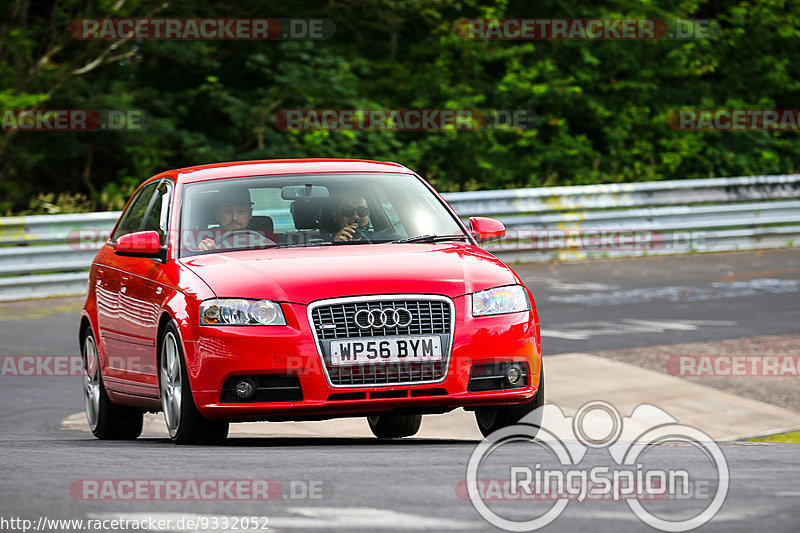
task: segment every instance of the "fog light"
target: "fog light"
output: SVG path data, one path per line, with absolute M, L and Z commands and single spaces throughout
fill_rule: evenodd
M 246 399 L 251 398 L 255 394 L 256 390 L 256 385 L 255 381 L 251 378 L 245 378 L 236 382 L 234 389 L 237 396 L 242 399 Z
M 514 385 L 518 383 L 520 379 L 522 374 L 521 370 L 518 365 L 510 365 L 506 371 L 506 380 L 510 385 Z

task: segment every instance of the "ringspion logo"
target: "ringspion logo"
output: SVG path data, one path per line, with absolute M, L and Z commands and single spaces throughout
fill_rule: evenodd
M 591 501 L 622 501 L 644 523 L 658 530 L 673 532 L 689 531 L 709 522 L 722 507 L 728 492 L 730 476 L 726 459 L 720 448 L 708 435 L 697 429 L 683 424 L 658 407 L 647 404 L 638 405 L 628 417 L 622 417 L 615 407 L 604 401 L 593 401 L 582 406 L 573 417 L 566 416 L 558 406 L 547 404 L 523 417 L 518 424 L 493 432 L 475 448 L 469 460 L 464 481 L 456 484 L 456 495 L 466 495 L 480 515 L 493 526 L 508 531 L 534 531 L 550 524 L 560 516 L 568 505 Z M 689 447 L 699 460 L 684 464 L 675 464 L 674 455 L 658 453 L 668 448 L 660 444 L 679 445 Z M 522 503 L 513 515 L 509 515 L 507 507 L 494 502 Z

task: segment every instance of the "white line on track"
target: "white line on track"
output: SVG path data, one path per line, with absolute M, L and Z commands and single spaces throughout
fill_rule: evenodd
M 703 327 L 732 327 L 738 324 L 733 321 L 696 320 L 679 320 L 657 319 L 646 320 L 632 319 L 623 319 L 619 322 L 603 321 L 592 321 L 563 324 L 558 328 L 545 328 L 541 330 L 542 337 L 547 337 L 571 340 L 587 340 L 594 336 L 645 333 L 662 333 L 669 330 L 676 331 L 693 331 Z
M 263 512 L 268 518 L 269 531 L 288 529 L 324 529 L 341 530 L 358 529 L 449 530 L 479 529 L 485 527 L 481 521 L 470 522 L 466 521 L 426 516 L 384 509 L 365 507 L 292 507 L 282 509 L 283 514 L 287 512 L 291 515 L 274 516 Z M 185 527 L 190 520 L 196 524 L 199 519 L 211 521 L 216 518 L 221 523 L 227 518 L 229 522 L 235 518 L 243 519 L 234 515 L 151 512 L 105 512 L 87 514 L 88 518 L 96 520 L 163 521 L 171 526 L 158 531 L 176 533 L 192 533 L 201 531 L 207 533 L 221 532 L 226 533 L 231 530 L 198 529 Z M 255 531 L 256 527 L 249 530 Z

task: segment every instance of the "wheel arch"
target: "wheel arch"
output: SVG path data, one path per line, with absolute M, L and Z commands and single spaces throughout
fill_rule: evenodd
M 162 361 L 163 341 L 166 329 L 170 323 L 175 327 L 177 335 L 177 341 L 183 356 L 183 363 L 187 368 L 190 386 L 193 385 L 191 369 L 195 363 L 195 353 L 193 339 L 194 332 L 186 312 L 185 297 L 179 293 L 180 298 L 174 298 L 162 310 L 158 324 L 156 338 L 156 365 L 159 389 L 161 385 L 161 374 L 160 370 Z
M 91 322 L 87 314 L 84 312 L 81 316 L 78 335 L 78 340 L 81 345 L 87 330 L 93 330 Z
M 159 318 L 155 340 L 156 344 L 156 363 L 160 364 L 161 353 L 163 336 L 168 324 L 173 322 L 178 332 L 178 340 L 181 344 L 185 356 L 187 357 L 186 342 L 196 340 L 197 330 L 195 323 L 192 319 L 191 307 L 194 302 L 187 295 L 182 292 L 176 290 L 164 304 L 161 310 L 161 314 Z
M 155 342 L 156 342 L 156 365 L 159 388 L 161 384 L 161 365 L 163 337 L 167 327 L 170 323 L 174 323 L 174 320 L 172 316 L 167 310 L 163 310 L 159 320 Z M 179 337 L 179 342 L 182 342 Z

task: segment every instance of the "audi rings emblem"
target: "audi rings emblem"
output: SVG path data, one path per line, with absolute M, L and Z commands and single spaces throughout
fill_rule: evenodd
M 408 327 L 412 323 L 413 318 L 409 310 L 402 308 L 378 309 L 361 310 L 356 313 L 354 319 L 356 324 L 360 329 Z

